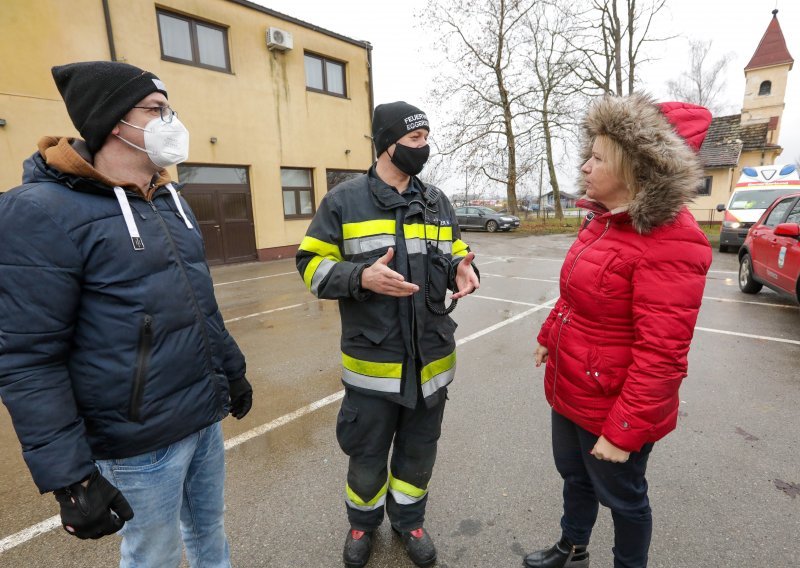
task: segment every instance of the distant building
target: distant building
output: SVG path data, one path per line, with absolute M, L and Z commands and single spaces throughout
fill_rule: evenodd
M 561 190 L 559 193 L 561 205 L 562 209 L 572 208 L 576 207 L 576 203 L 580 196 Z M 542 208 L 552 208 L 556 207 L 553 192 L 552 190 L 542 195 L 540 204 Z
M 726 203 L 744 167 L 773 164 L 783 149 L 778 143 L 781 126 L 788 75 L 793 65 L 793 59 L 789 53 L 777 16 L 778 10 L 772 10 L 773 17 L 754 54 L 744 70 L 746 83 L 741 114 L 713 118 L 708 134 L 700 150 L 700 156 L 706 172 L 705 180 L 692 207 L 693 214 L 701 222 L 720 221 L 719 215 L 714 217 L 716 204 Z
M 172 177 L 186 184 L 182 190 L 198 217 L 210 263 L 217 264 L 293 256 L 321 199 L 332 185 L 368 168 L 372 162 L 371 125 L 372 101 L 371 45 L 243 0 L 35 0 L 2 0 L 0 39 L 0 192 L 20 184 L 22 161 L 36 150 L 38 138 L 46 135 L 77 136 L 49 71 L 52 66 L 78 61 L 99 60 L 124 61 L 155 73 L 167 86 L 170 101 L 191 133 L 190 161 L 169 169 Z

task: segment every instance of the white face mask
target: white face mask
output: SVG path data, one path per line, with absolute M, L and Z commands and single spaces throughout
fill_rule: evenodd
M 183 162 L 188 158 L 189 144 L 189 132 L 177 116 L 173 116 L 171 123 L 164 122 L 160 117 L 152 119 L 144 128 L 133 125 L 122 120 L 120 122 L 144 132 L 144 148 L 134 144 L 117 135 L 119 139 L 131 146 L 148 154 L 152 162 L 157 166 L 162 168 Z

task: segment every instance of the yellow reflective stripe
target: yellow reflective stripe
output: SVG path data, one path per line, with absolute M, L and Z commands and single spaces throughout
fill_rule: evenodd
M 346 486 L 346 492 L 348 497 L 352 502 L 360 507 L 373 507 L 387 492 L 389 482 L 387 481 L 375 496 L 375 497 L 368 502 L 365 501 L 352 490 L 348 483 Z
M 310 261 L 306 267 L 303 276 L 304 281 L 308 289 L 310 290 L 312 285 L 312 280 L 313 276 L 316 271 L 318 266 L 325 258 L 321 256 L 314 256 Z
M 373 377 L 393 378 L 398 379 L 402 378 L 402 363 L 385 363 L 365 361 L 354 358 L 342 352 L 342 363 L 344 368 L 362 375 Z
M 418 498 L 422 497 L 426 494 L 427 490 L 416 487 L 404 481 L 395 478 L 390 471 L 389 480 L 389 485 L 392 490 L 399 491 L 414 498 Z
M 427 232 L 425 224 L 407 224 L 403 226 L 405 239 L 418 238 L 426 238 L 429 240 L 435 240 L 437 239 L 445 241 L 452 241 L 453 234 L 452 227 L 449 226 L 427 225 Z
M 343 257 L 339 248 L 336 244 L 329 243 L 309 236 L 306 236 L 301 243 L 299 249 L 316 254 L 320 256 L 329 258 L 333 260 L 342 261 Z
M 468 246 L 463 240 L 457 239 L 453 241 L 452 256 L 466 256 L 468 253 Z
M 421 373 L 421 383 L 424 384 L 437 375 L 453 368 L 456 362 L 456 355 L 455 351 L 449 355 L 441 359 L 435 361 L 423 367 Z
M 370 220 L 356 223 L 347 223 L 342 225 L 343 235 L 343 239 L 349 239 L 382 234 L 387 234 L 394 235 L 396 225 L 394 220 Z

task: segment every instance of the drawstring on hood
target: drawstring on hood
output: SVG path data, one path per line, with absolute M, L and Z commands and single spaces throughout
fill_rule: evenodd
M 135 184 L 109 178 L 94 168 L 91 162 L 91 158 L 85 145 L 81 140 L 70 138 L 44 137 L 39 142 L 39 152 L 47 164 L 64 174 L 86 178 L 97 181 L 104 185 L 112 187 L 122 212 L 134 250 L 144 250 L 144 245 L 136 224 L 126 190 L 135 192 L 145 199 L 150 201 L 158 187 L 164 186 L 171 195 L 179 215 L 188 229 L 194 229 L 183 208 L 176 190 L 170 179 L 168 172 L 164 169 L 160 170 L 151 188 L 145 193 Z

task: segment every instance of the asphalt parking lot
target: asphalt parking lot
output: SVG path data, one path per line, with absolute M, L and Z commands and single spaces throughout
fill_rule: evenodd
M 679 428 L 655 447 L 648 472 L 655 523 L 650 566 L 654 568 L 725 567 L 788 568 L 800 565 L 797 543 L 800 527 L 800 309 L 767 290 L 751 297 L 738 292 L 736 256 L 715 252 L 690 357 L 689 375 L 682 388 Z M 463 237 L 475 249 L 483 277 L 480 292 L 461 301 L 453 315 L 458 323 L 458 374 L 452 386 L 430 496 L 426 524 L 439 547 L 439 568 L 519 566 L 524 553 L 553 543 L 559 534 L 561 484 L 550 455 L 549 410 L 542 389 L 543 368 L 533 367 L 534 335 L 558 295 L 558 270 L 573 237 L 470 233 Z M 243 421 L 224 420 L 227 451 L 227 527 L 235 567 L 341 566 L 341 548 L 347 528 L 343 492 L 346 461 L 335 442 L 334 425 L 342 390 L 339 378 L 339 326 L 336 302 L 318 301 L 306 291 L 291 260 L 222 267 L 213 270 L 218 299 L 229 329 L 248 356 L 248 375 L 257 393 L 253 410 Z M 0 566 L 50 568 L 118 566 L 118 537 L 83 543 L 61 531 L 53 496 L 39 496 L 25 467 L 6 411 L 0 417 Z M 369 568 L 411 568 L 399 541 L 384 523 Z M 613 532 L 609 513 L 602 509 L 590 548 L 593 568 L 610 568 Z

